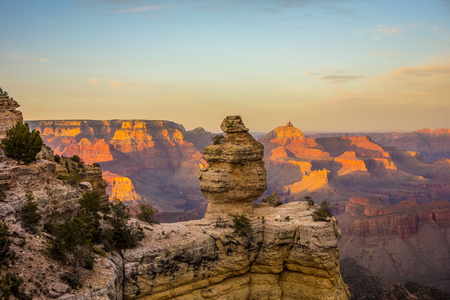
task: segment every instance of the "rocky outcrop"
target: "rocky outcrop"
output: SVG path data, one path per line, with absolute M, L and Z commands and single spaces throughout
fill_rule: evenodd
M 443 200 L 430 202 L 422 205 L 406 201 L 396 205 L 391 205 L 372 199 L 356 197 L 350 199 L 346 207 L 345 213 L 338 217 L 343 233 L 339 243 L 343 258 L 353 257 L 357 263 L 367 268 L 377 275 L 393 283 L 407 279 L 448 290 L 449 284 L 450 256 L 448 251 L 450 244 L 450 202 Z
M 117 274 L 104 285 L 112 288 L 98 287 L 105 299 L 122 299 L 114 294 L 106 294 L 107 290 L 123 292 L 123 299 L 283 299 L 348 299 L 350 295 L 341 277 L 339 267 L 339 252 L 336 238 L 341 233 L 334 218 L 328 222 L 314 222 L 307 202 L 296 202 L 273 207 L 277 197 L 273 194 L 266 203 L 258 204 L 251 203 L 265 190 L 265 172 L 262 160 L 262 146 L 249 135 L 239 116 L 225 118 L 222 128 L 227 134 L 222 144 L 207 147 L 204 156 L 209 165 L 205 170 L 199 172 L 200 184 L 210 204 L 206 219 L 172 224 L 165 223 L 152 226 L 142 224 L 145 229 L 145 238 L 138 248 L 123 251 L 122 259 L 113 261 L 121 266 L 111 270 L 123 270 L 123 282 L 121 275 Z M 229 216 L 228 212 L 244 213 L 248 220 L 246 232 L 241 232 Z M 94 299 L 92 291 L 80 290 L 74 299 Z M 257 176 L 248 169 L 255 166 L 259 171 Z M 123 290 L 116 287 L 122 283 Z M 226 211 L 219 211 L 215 208 L 221 208 Z M 241 176 L 238 183 L 237 174 Z
M 251 136 L 241 120 L 240 116 L 229 116 L 222 121 L 221 128 L 227 134 L 221 143 L 206 147 L 203 153 L 203 158 L 209 165 L 205 168 L 197 171 L 197 176 L 200 180 L 200 189 L 209 203 L 205 217 L 210 217 L 217 214 L 223 214 L 235 210 L 241 210 L 250 209 L 253 201 L 257 199 L 263 194 L 267 187 L 266 178 L 266 171 L 262 160 L 264 152 L 264 147 Z
M 142 247 L 124 252 L 125 284 L 124 289 L 125 299 L 222 299 L 226 297 L 234 299 L 348 299 L 349 293 L 340 276 L 338 260 L 339 253 L 336 241 L 336 228 L 334 223 L 322 222 L 314 222 L 305 202 L 295 202 L 276 207 L 265 207 L 255 208 L 249 217 L 253 233 L 248 236 L 240 236 L 227 226 L 232 224 L 228 220 L 221 223 L 216 220 L 193 221 L 186 223 L 162 224 L 154 227 L 151 232 L 147 231 Z
M 22 112 L 16 109 L 20 106 L 13 98 L 9 97 L 8 93 L 4 91 L 0 88 L 0 139 L 3 139 L 6 135 L 6 131 L 16 124 L 18 122 L 23 122 Z
M 23 165 L 5 157 L 0 149 L 0 180 L 1 192 L 3 200 L 0 204 L 0 211 L 4 211 L 0 215 L 4 217 L 14 216 L 15 211 L 19 210 L 26 198 L 25 195 L 30 190 L 38 205 L 45 222 L 53 211 L 57 211 L 62 217 L 75 214 L 79 206 L 78 202 L 82 195 L 87 191 L 97 191 L 101 196 L 103 206 L 108 202 L 108 198 L 105 192 L 106 184 L 102 177 L 101 167 L 97 167 L 88 165 L 84 166 L 85 171 L 80 174 L 83 178 L 80 184 L 75 182 L 71 184 L 64 180 L 59 179 L 58 175 L 64 174 L 68 174 L 64 162 L 58 163 L 54 161 L 52 153 L 50 149 L 44 147 L 38 155 L 38 160 L 28 165 Z M 73 161 L 72 165 L 76 165 Z

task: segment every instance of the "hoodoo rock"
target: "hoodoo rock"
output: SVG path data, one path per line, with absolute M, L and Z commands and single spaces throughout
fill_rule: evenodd
M 235 209 L 247 211 L 252 210 L 252 202 L 257 199 L 264 193 L 267 188 L 266 177 L 266 172 L 263 161 L 264 147 L 251 136 L 242 121 L 240 116 L 228 116 L 222 121 L 221 128 L 226 134 L 225 138 L 220 143 L 206 147 L 203 154 L 203 159 L 208 163 L 207 167 L 198 171 L 197 176 L 200 180 L 200 188 L 209 203 L 205 217 L 226 213 L 226 214 Z

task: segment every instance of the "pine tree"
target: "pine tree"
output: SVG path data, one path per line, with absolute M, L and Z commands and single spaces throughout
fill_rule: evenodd
M 23 163 L 27 164 L 35 160 L 37 154 L 42 150 L 43 142 L 40 136 L 39 131 L 35 130 L 30 131 L 28 123 L 16 122 L 18 123 L 6 132 L 6 137 L 1 141 L 1 145 L 7 157 L 11 158 Z
M 26 196 L 27 200 L 26 201 L 23 205 L 19 213 L 21 214 L 22 220 L 23 225 L 26 230 L 32 233 L 36 233 L 37 231 L 37 227 L 42 217 L 39 212 L 38 209 L 38 205 L 34 200 L 34 198 L 31 191 L 27 191 Z

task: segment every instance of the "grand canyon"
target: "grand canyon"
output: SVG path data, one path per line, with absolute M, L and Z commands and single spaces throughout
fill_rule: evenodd
M 450 257 L 448 251 L 450 240 L 449 232 L 450 194 L 450 160 L 448 156 L 450 136 L 450 130 L 419 130 L 413 133 L 341 134 L 316 134 L 308 136 L 289 122 L 258 139 L 264 146 L 264 160 L 267 171 L 267 190 L 261 199 L 272 193 L 278 194 L 282 203 L 300 201 L 309 196 L 318 203 L 326 200 L 334 204 L 334 212 L 340 223 L 343 234 L 339 241 L 342 258 L 351 257 L 358 263 L 391 283 L 408 280 L 416 281 L 448 290 L 449 282 Z M 202 151 L 215 135 L 199 127 L 193 130 L 186 130 L 182 125 L 167 121 L 127 120 L 96 121 L 90 120 L 56 120 L 52 121 L 29 121 L 31 127 L 39 130 L 45 142 L 59 155 L 69 157 L 77 155 L 88 163 L 98 162 L 101 166 L 107 181 L 109 195 L 135 206 L 140 203 L 148 203 L 157 210 L 162 222 L 172 222 L 203 218 L 207 204 L 199 189 L 195 170 L 206 168 L 207 164 L 202 158 Z

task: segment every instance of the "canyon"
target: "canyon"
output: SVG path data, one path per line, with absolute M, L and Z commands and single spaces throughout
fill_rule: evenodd
M 342 237 L 338 240 L 344 257 L 353 257 L 360 264 L 391 283 L 411 279 L 445 289 L 447 275 L 442 268 L 432 269 L 437 260 L 448 261 L 449 233 L 445 224 L 417 222 L 417 216 L 430 215 L 432 219 L 446 209 L 444 204 L 450 200 L 450 160 L 444 156 L 434 156 L 438 160 L 428 161 L 432 156 L 427 149 L 433 149 L 433 155 L 446 152 L 446 130 L 429 131 L 423 130 L 412 133 L 394 134 L 384 140 L 388 145 L 375 141 L 382 138 L 374 134 L 306 135 L 289 121 L 285 126 L 279 126 L 258 140 L 264 147 L 264 161 L 267 179 L 267 189 L 258 201 L 275 192 L 282 203 L 290 204 L 310 196 L 317 204 L 325 200 L 335 204 L 333 212 L 342 224 Z M 46 143 L 57 153 L 69 157 L 75 154 L 90 162 L 98 161 L 104 171 L 103 175 L 110 185 L 106 188 L 112 197 L 121 199 L 133 207 L 140 203 L 148 203 L 157 209 L 160 219 L 165 222 L 184 221 L 202 218 L 207 212 L 207 203 L 198 185 L 197 177 L 208 170 L 211 190 L 204 196 L 237 184 L 234 175 L 215 162 L 216 152 L 215 145 L 202 156 L 203 148 L 211 143 L 212 134 L 200 128 L 188 131 L 178 124 L 166 121 L 113 120 L 109 121 L 30 121 L 31 128 L 39 129 Z M 355 213 L 351 199 L 370 199 L 367 210 L 378 208 L 384 213 L 379 216 Z M 408 143 L 404 142 L 400 149 L 388 143 L 402 139 L 394 137 L 409 135 L 417 139 L 420 133 L 420 139 L 430 148 L 418 147 L 415 142 Z M 377 230 L 369 230 L 363 236 L 359 233 L 365 225 Z M 389 268 L 377 269 L 385 259 L 389 261 Z M 402 215 L 397 207 L 408 209 L 412 215 Z M 426 255 L 421 254 L 425 253 L 435 253 L 434 261 L 430 262 Z M 410 261 L 416 261 L 421 267 L 414 271 Z M 230 180 L 228 184 L 213 184 L 219 179 Z M 406 229 L 398 224 L 416 224 Z M 432 252 L 427 245 L 436 245 Z M 401 256 L 402 251 L 406 251 L 409 255 Z M 397 230 L 400 234 L 393 234 Z
M 206 147 L 203 158 L 210 163 L 197 174 L 201 191 L 208 200 L 206 217 L 201 220 L 150 225 L 141 221 L 137 221 L 144 229 L 144 239 L 137 248 L 123 250 L 120 256 L 116 253 L 96 254 L 94 268 L 81 274 L 83 288 L 72 289 L 58 278 L 65 270 L 65 266 L 48 260 L 48 256 L 42 255 L 48 234 L 41 232 L 36 235 L 25 232 L 16 213 L 20 208 L 27 192 L 34 195 L 40 212 L 48 220 L 56 208 L 61 218 L 69 218 L 79 210 L 78 200 L 85 191 L 96 192 L 100 194 L 104 206 L 106 183 L 97 164 L 89 165 L 70 158 L 54 156 L 50 148 L 44 147 L 34 163 L 22 165 L 4 156 L 0 149 L 1 177 L 4 197 L 0 205 L 1 216 L 6 219 L 14 239 L 13 249 L 19 254 L 16 263 L 5 268 L 27 281 L 21 288 L 28 294 L 39 295 L 36 299 L 56 298 L 61 299 L 220 299 L 227 297 L 239 299 L 347 299 L 351 296 L 340 274 L 337 237 L 341 234 L 334 216 L 321 223 L 314 221 L 312 215 L 314 210 L 304 202 L 294 202 L 275 207 L 274 201 L 264 201 L 260 204 L 252 202 L 264 193 L 267 186 L 263 158 L 263 147 L 248 134 L 239 116 L 226 117 L 223 123 L 226 135 L 221 144 Z M 244 213 L 249 230 L 242 232 L 230 216 L 224 213 L 223 208 L 228 212 Z M 105 171 L 107 180 L 114 186 L 130 187 L 130 182 Z M 72 182 L 62 178 L 74 168 L 85 181 Z M 23 247 L 22 238 L 27 246 Z

